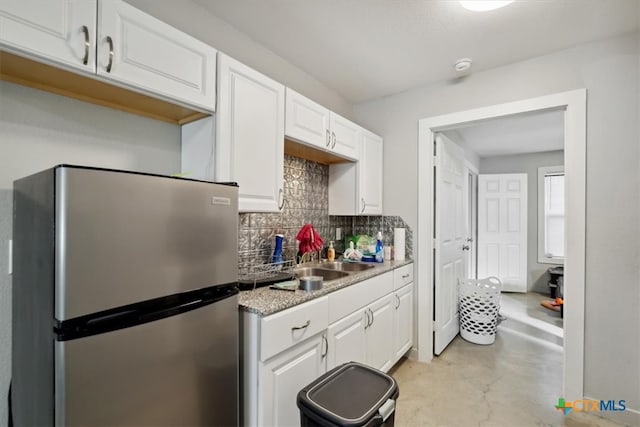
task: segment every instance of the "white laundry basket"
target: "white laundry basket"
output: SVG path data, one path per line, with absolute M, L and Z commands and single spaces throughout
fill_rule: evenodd
M 473 343 L 486 345 L 494 343 L 496 333 L 498 316 L 500 307 L 500 294 L 502 285 L 500 280 L 495 277 L 490 277 L 482 280 L 466 279 L 459 281 L 459 306 L 460 334 L 464 339 Z

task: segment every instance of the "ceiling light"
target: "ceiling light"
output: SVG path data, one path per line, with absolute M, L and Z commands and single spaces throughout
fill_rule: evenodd
M 488 11 L 500 8 L 506 6 L 515 0 L 473 0 L 463 1 L 461 0 L 460 3 L 463 7 L 469 10 L 481 12 L 482 11 Z
M 463 73 L 467 71 L 471 68 L 472 63 L 472 59 L 468 58 L 461 58 L 457 60 L 456 61 L 454 65 L 455 71 L 459 73 Z

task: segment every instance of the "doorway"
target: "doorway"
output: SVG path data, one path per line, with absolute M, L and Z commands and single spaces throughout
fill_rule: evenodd
M 563 382 L 563 396 L 569 400 L 583 398 L 584 352 L 584 290 L 585 254 L 586 116 L 586 90 L 582 89 L 535 98 L 423 119 L 419 121 L 418 159 L 419 163 L 418 226 L 418 253 L 417 274 L 419 286 L 418 297 L 418 360 L 429 361 L 433 356 L 433 279 L 434 275 L 433 256 L 433 219 L 434 214 L 433 173 L 434 158 L 433 153 L 434 133 L 489 119 L 554 109 L 564 111 L 566 193 L 565 198 L 566 216 L 571 219 L 567 224 L 565 232 L 566 238 L 564 282 L 566 303 L 564 313 L 565 336 Z

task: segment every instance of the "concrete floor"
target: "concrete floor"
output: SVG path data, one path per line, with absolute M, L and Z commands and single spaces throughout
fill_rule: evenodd
M 507 331 L 499 331 L 494 344 L 485 346 L 469 343 L 458 336 L 441 355 L 428 364 L 407 360 L 401 361 L 391 372 L 398 382 L 400 394 L 396 410 L 395 426 L 503 426 L 507 427 L 534 426 L 572 426 L 607 427 L 621 425 L 591 414 L 571 412 L 566 416 L 554 408 L 561 394 L 562 358 L 561 348 L 555 345 L 547 345 L 542 341 L 529 339 L 520 334 Z

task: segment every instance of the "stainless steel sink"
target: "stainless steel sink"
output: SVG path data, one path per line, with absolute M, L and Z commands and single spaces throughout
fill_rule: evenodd
M 342 271 L 340 271 L 315 267 L 301 267 L 295 269 L 294 272 L 296 277 L 313 276 L 319 276 L 323 278 L 323 281 L 327 281 L 334 280 L 348 276 L 350 274 Z
M 318 265 L 320 268 L 324 268 L 334 270 L 349 272 L 358 272 L 367 270 L 375 266 L 371 264 L 359 263 L 346 262 L 334 261 L 330 262 L 324 262 Z

